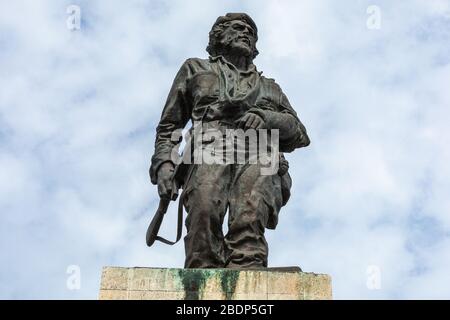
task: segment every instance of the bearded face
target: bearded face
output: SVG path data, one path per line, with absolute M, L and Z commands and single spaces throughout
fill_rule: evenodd
M 256 39 L 255 32 L 252 27 L 243 21 L 239 20 L 235 20 L 226 23 L 223 30 L 221 34 L 221 38 L 219 41 L 220 45 L 224 51 L 234 55 L 240 55 L 248 57 L 252 56 L 255 49 Z

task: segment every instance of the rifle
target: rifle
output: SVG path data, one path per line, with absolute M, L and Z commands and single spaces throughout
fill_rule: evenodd
M 179 241 L 182 234 L 183 212 L 183 203 L 184 193 L 181 194 L 178 205 L 178 212 L 177 235 L 176 240 L 173 242 L 159 236 L 158 235 L 159 230 L 165 214 L 166 213 L 171 200 L 176 200 L 178 195 L 178 191 L 180 187 L 179 183 L 185 187 L 189 181 L 194 169 L 193 165 L 188 166 L 183 163 L 179 163 L 175 169 L 172 178 L 172 192 L 170 198 L 161 198 L 159 204 L 158 208 L 146 232 L 146 243 L 150 248 L 154 243 L 157 240 L 169 245 L 173 245 Z M 187 140 L 186 147 L 188 151 L 191 147 L 191 140 Z M 210 107 L 209 105 L 203 114 L 202 121 Z
M 162 237 L 158 236 L 158 233 L 164 217 L 165 213 L 166 213 L 171 200 L 176 200 L 178 193 L 178 185 L 173 178 L 172 187 L 172 192 L 170 197 L 160 199 L 158 208 L 147 230 L 146 235 L 146 242 L 147 246 L 151 247 L 157 239 L 158 240 L 166 244 L 172 245 L 178 242 L 181 237 L 182 231 L 183 202 L 181 198 L 179 201 L 178 212 L 178 220 L 177 237 L 174 242 L 168 240 Z

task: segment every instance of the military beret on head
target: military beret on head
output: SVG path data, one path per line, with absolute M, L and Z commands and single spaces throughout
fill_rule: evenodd
M 255 34 L 257 34 L 257 27 L 255 23 L 250 16 L 245 13 L 228 13 L 224 16 L 219 16 L 213 26 L 213 28 L 217 25 L 227 22 L 231 21 L 238 20 L 242 21 L 250 25 L 254 30 Z

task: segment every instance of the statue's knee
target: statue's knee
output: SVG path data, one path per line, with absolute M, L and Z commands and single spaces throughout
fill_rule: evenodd
M 266 203 L 262 200 L 258 198 L 250 197 L 244 201 L 238 206 L 230 216 L 229 225 L 230 229 L 243 229 L 247 228 L 256 229 L 264 229 L 267 223 L 269 209 Z

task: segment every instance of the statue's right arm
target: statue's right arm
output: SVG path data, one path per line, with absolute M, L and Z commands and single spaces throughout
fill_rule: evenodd
M 173 169 L 174 165 L 172 157 L 172 151 L 180 141 L 173 138 L 173 133 L 182 130 L 190 119 L 191 113 L 191 109 L 187 91 L 187 83 L 192 74 L 189 58 L 181 67 L 175 78 L 163 109 L 159 123 L 156 130 L 155 150 L 151 160 L 151 164 L 149 172 L 152 184 L 158 184 L 158 172 L 160 168 L 167 168 L 167 170 Z

